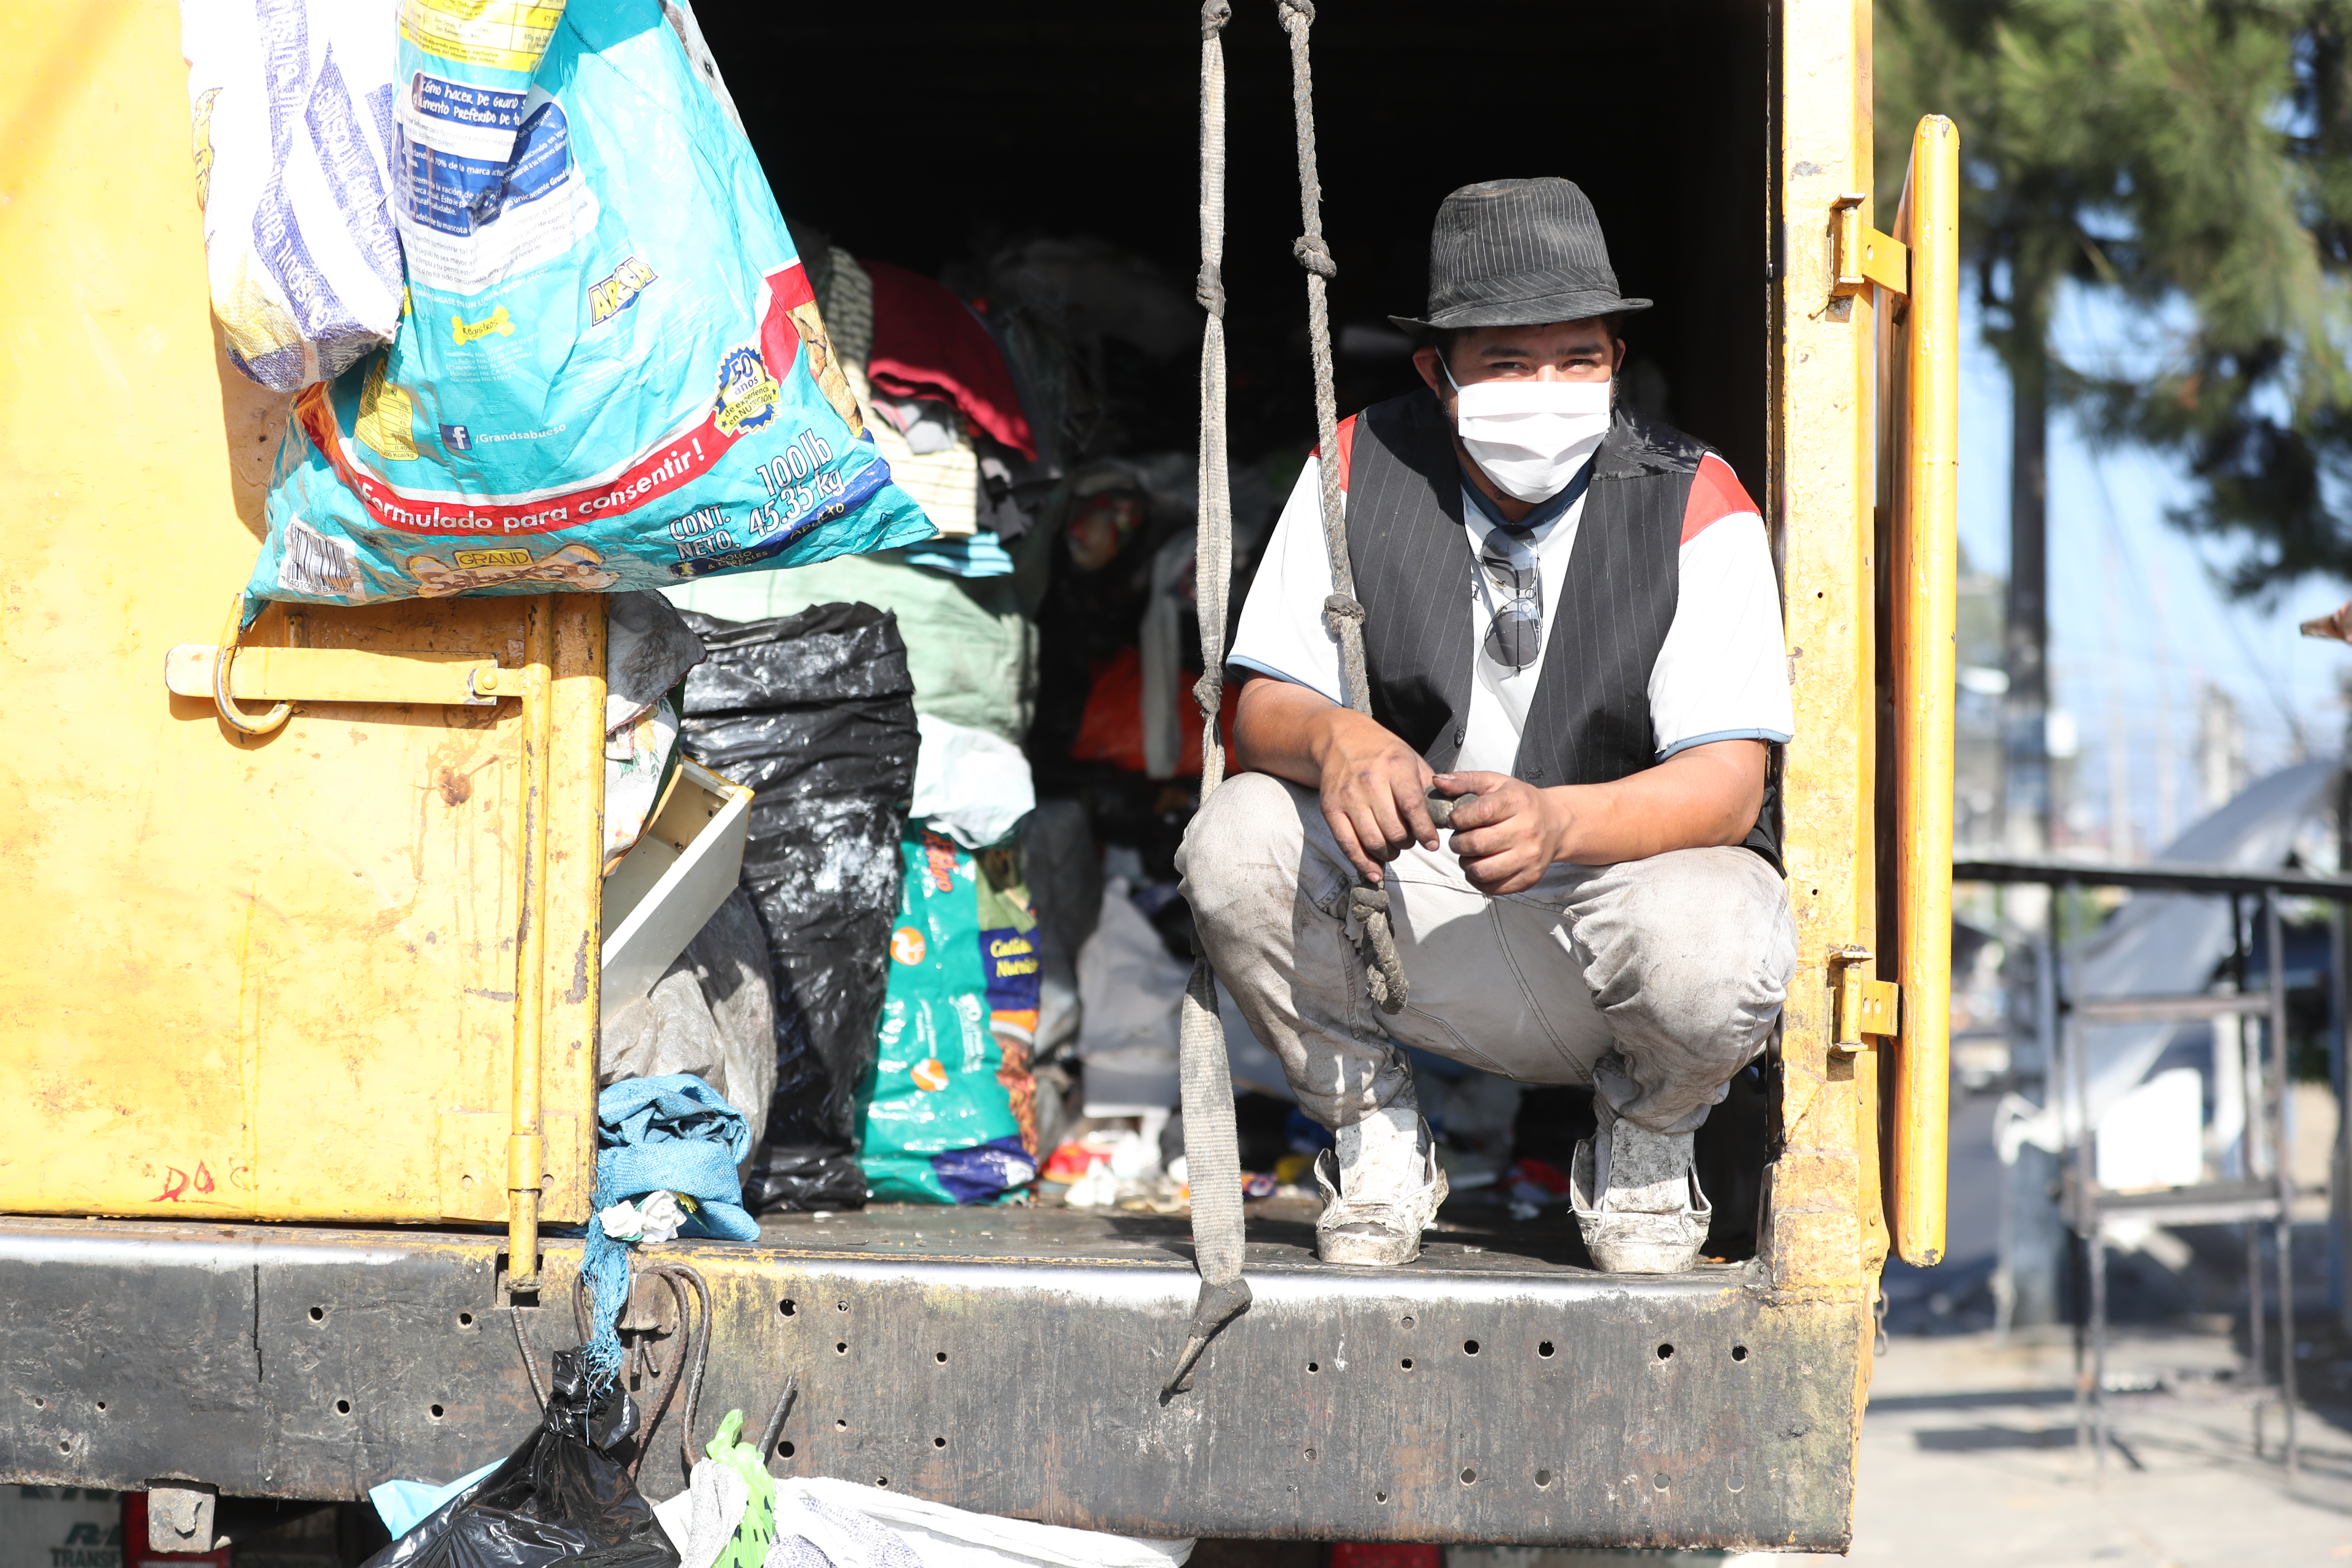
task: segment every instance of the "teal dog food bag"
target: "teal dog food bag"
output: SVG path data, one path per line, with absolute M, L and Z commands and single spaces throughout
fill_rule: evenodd
M 887 985 L 873 1067 L 859 1096 L 864 1129 L 861 1161 L 875 1202 L 989 1203 L 1036 1175 L 1034 1083 L 1028 1071 L 1028 1047 L 1034 1042 L 1039 995 L 1035 925 L 1010 850 L 973 853 L 911 822 L 902 844 L 901 908 L 891 939 Z
M 696 70 L 662 0 L 547 0 L 529 5 L 460 0 L 401 0 L 393 110 L 393 204 L 404 258 L 407 294 L 393 344 L 299 395 L 268 497 L 268 535 L 247 591 L 250 597 L 346 604 L 458 595 L 653 589 L 725 571 L 795 565 L 929 538 L 930 521 L 891 481 L 828 344 L 809 283 L 757 159 L 728 107 Z

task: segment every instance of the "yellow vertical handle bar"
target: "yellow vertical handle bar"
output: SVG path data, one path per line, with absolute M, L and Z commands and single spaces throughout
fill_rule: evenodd
M 1894 1066 L 1890 1198 L 1896 1253 L 1908 1263 L 1932 1267 L 1945 1252 L 1948 1146 L 1956 642 L 1958 309 L 1958 131 L 1949 118 L 1929 115 L 1915 130 L 1906 204 L 1909 253 L 1905 427 L 1896 527 L 1896 881 L 1900 1033 Z
M 556 601 L 552 595 L 526 599 L 518 806 L 518 927 L 510 1124 L 508 1154 L 509 1291 L 530 1292 L 540 1289 L 540 1220 L 545 1164 L 541 1099 L 548 913 L 548 857 Z

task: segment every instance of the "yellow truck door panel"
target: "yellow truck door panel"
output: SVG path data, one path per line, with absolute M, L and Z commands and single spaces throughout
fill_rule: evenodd
M 0 1012 L 32 1110 L 0 1142 L 0 1210 L 82 1215 L 398 1221 L 504 1218 L 523 934 L 541 927 L 540 1076 L 546 1218 L 584 1219 L 592 1160 L 604 608 L 594 598 L 499 598 L 266 613 L 247 646 L 474 656 L 501 667 L 495 703 L 341 701 L 302 695 L 282 729 L 248 738 L 219 721 L 209 696 L 175 696 L 165 685 L 173 648 L 213 641 L 257 550 L 259 493 L 283 419 L 283 402 L 244 382 L 215 351 L 192 163 L 120 155 L 124 146 L 188 145 L 187 101 L 172 85 L 180 17 L 168 4 L 15 10 L 0 23 L 0 80 L 11 103 L 41 102 L 0 148 L 0 268 L 13 297 L 0 393 L 0 491 L 10 523 L 0 574 L 0 663 L 12 694 L 15 740 L 0 770 L 0 856 L 10 894 L 0 907 Z M 544 885 L 525 886 L 528 811 L 544 814 Z

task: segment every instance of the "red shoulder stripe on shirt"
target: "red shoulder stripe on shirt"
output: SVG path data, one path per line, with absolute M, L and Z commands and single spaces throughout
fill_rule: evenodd
M 1679 542 L 1688 543 L 1712 524 L 1725 517 L 1758 513 L 1759 510 L 1727 462 L 1711 452 L 1703 456 L 1689 492 Z
M 1352 450 L 1357 416 L 1350 416 L 1337 424 L 1336 437 L 1339 456 L 1339 487 L 1344 493 L 1348 489 L 1352 460 Z M 1321 451 L 1319 444 L 1308 454 L 1311 458 L 1320 460 Z

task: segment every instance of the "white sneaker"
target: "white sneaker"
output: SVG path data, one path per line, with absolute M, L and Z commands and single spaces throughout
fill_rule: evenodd
M 1570 1203 L 1592 1260 L 1603 1272 L 1657 1274 L 1685 1272 L 1696 1265 L 1711 1222 L 1711 1205 L 1700 1188 L 1694 1168 L 1694 1133 L 1659 1134 L 1617 1116 L 1605 1101 L 1596 1097 L 1597 1135 L 1577 1143 L 1570 1173 Z
M 1317 1255 L 1325 1263 L 1382 1267 L 1409 1263 L 1419 1256 L 1422 1235 L 1448 1194 L 1448 1182 L 1437 1161 L 1433 1135 L 1416 1108 L 1391 1106 L 1357 1124 L 1337 1130 L 1335 1149 L 1318 1152 L 1313 1170 L 1324 1205 L 1317 1224 Z

